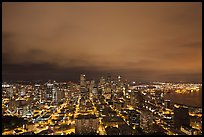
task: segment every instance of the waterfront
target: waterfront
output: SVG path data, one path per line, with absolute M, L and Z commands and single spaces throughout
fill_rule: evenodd
M 167 99 L 171 100 L 171 102 L 182 104 L 189 106 L 200 107 L 202 107 L 202 89 L 196 92 L 188 93 L 182 93 L 184 94 L 177 93 L 173 91 L 166 94 L 165 97 Z

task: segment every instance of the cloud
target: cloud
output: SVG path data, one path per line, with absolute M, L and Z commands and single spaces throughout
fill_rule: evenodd
M 202 3 L 113 3 L 35 3 L 3 3 L 3 20 L 2 24 L 3 32 L 3 41 L 2 45 L 3 53 L 3 64 L 18 65 L 27 73 L 30 68 L 22 65 L 23 64 L 46 64 L 48 70 L 50 65 L 63 69 L 55 69 L 55 75 L 68 72 L 63 70 L 73 71 L 73 67 L 81 71 L 85 70 L 90 73 L 92 72 L 97 75 L 100 71 L 106 73 L 109 71 L 112 72 L 122 73 L 131 77 L 132 74 L 136 74 L 142 79 L 156 79 L 158 75 L 171 72 L 183 72 L 191 74 L 191 72 L 198 73 L 202 72 L 201 58 L 202 52 L 201 27 L 202 29 L 201 18 L 201 13 Z M 53 74 L 46 72 L 47 76 Z M 11 74 L 14 74 L 14 69 Z M 43 65 L 37 67 L 44 67 Z M 95 72 L 97 69 L 97 74 Z

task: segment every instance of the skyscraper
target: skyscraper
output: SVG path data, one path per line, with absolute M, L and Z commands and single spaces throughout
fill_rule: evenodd
M 190 126 L 189 110 L 188 107 L 176 105 L 174 105 L 174 110 L 173 108 L 174 112 L 174 119 L 173 117 L 174 122 L 174 126 L 175 128 L 180 129 L 182 125 L 183 127 L 187 126 L 186 127 Z
M 47 82 L 46 89 L 46 100 L 52 100 L 53 92 L 54 84 L 48 83 Z
M 86 85 L 86 81 L 85 74 L 81 74 L 80 77 L 80 85 L 81 87 L 85 87 Z
M 134 110 L 129 110 L 128 114 L 129 120 L 131 125 L 139 126 L 140 124 L 140 113 Z
M 85 103 L 85 99 L 86 101 L 89 97 L 89 93 L 87 88 L 86 87 L 86 81 L 85 74 L 81 74 L 80 77 L 80 87 L 81 99 L 83 100 L 82 103 L 82 104 Z
M 144 111 L 141 111 L 140 116 L 140 126 L 143 130 L 145 133 L 149 133 L 153 132 L 153 128 L 152 130 L 153 126 L 153 115 L 150 111 L 146 110 L 142 110 Z

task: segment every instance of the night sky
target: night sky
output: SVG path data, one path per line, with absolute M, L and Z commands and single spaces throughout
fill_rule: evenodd
M 66 81 L 78 81 L 81 73 L 85 73 L 89 79 L 98 78 L 103 75 L 105 76 L 110 75 L 114 76 L 118 75 L 122 75 L 122 77 L 131 81 L 171 81 L 202 82 L 202 2 L 178 3 L 180 2 L 172 3 L 141 3 L 137 2 L 133 3 L 68 3 L 10 3 L 2 2 L 2 11 L 2 70 L 3 80 L 45 80 L 52 79 Z

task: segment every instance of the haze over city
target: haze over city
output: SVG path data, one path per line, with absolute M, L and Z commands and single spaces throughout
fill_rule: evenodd
M 48 79 L 77 81 L 81 73 L 87 74 L 90 79 L 99 78 L 100 76 L 109 74 L 114 75 L 120 75 L 129 80 L 140 81 L 169 81 L 202 82 L 202 42 L 201 38 L 202 22 L 201 17 L 202 3 L 184 3 L 141 3 L 103 3 L 99 2 L 95 3 L 34 3 L 30 2 L 28 3 L 2 3 L 2 25 L 3 31 L 2 54 L 2 70 L 3 80 L 48 80 Z

